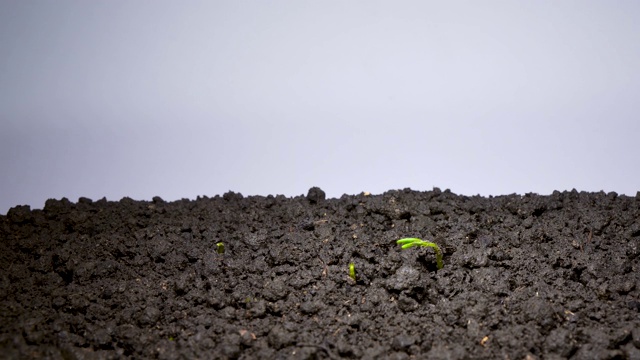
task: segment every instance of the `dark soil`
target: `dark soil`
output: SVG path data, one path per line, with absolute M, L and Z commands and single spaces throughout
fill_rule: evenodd
M 356 195 L 327 200 L 321 189 L 312 188 L 307 196 L 247 196 L 231 192 L 212 198 L 166 202 L 157 197 L 151 202 L 124 199 L 118 202 L 80 198 L 77 204 L 65 200 L 49 200 L 42 211 L 19 205 L 0 218 L 0 353 L 3 358 L 95 359 L 145 358 L 178 359 L 214 358 L 267 359 L 336 359 L 340 358 L 425 359 L 640 359 L 640 194 L 634 198 L 613 193 L 556 192 L 547 197 L 533 194 L 491 197 L 459 196 L 447 191 L 391 191 L 379 196 Z M 394 241 L 406 237 L 416 237 L 437 242 L 444 251 L 444 268 L 437 270 L 433 248 L 402 249 Z M 350 279 L 347 267 L 354 262 L 357 280 Z M 224 242 L 225 253 L 218 253 L 216 243 Z

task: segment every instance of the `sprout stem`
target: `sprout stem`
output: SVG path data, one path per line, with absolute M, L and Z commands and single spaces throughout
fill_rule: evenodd
M 356 281 L 355 266 L 353 262 L 352 261 L 349 265 L 349 276 L 355 281 Z
M 440 269 L 443 267 L 443 260 L 442 253 L 439 247 L 436 243 L 431 242 L 422 240 L 418 238 L 405 238 L 397 240 L 397 244 L 402 245 L 402 250 L 407 249 L 415 246 L 419 246 L 430 247 L 434 249 L 436 256 L 436 260 L 437 268 Z

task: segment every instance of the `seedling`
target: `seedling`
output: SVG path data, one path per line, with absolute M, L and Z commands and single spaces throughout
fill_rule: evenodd
M 223 242 L 220 242 L 216 243 L 217 252 L 220 254 L 224 254 L 225 250 L 225 248 Z
M 356 281 L 355 266 L 353 262 L 349 264 L 349 275 L 354 281 L 354 282 Z
M 407 249 L 415 246 L 419 246 L 430 247 L 434 249 L 436 256 L 437 269 L 441 269 L 443 266 L 442 253 L 438 245 L 432 242 L 422 240 L 418 238 L 405 238 L 397 240 L 397 244 L 402 245 L 402 249 Z

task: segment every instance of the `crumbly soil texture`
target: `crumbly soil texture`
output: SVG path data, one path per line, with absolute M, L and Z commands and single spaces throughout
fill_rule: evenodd
M 47 201 L 43 210 L 32 210 L 27 206 L 16 206 L 0 219 L 0 358 L 99 359 L 485 359 L 640 359 L 640 197 L 619 196 L 615 193 L 555 192 L 551 195 L 462 196 L 435 188 L 431 191 L 397 190 L 378 195 L 362 194 L 327 200 L 321 188 L 311 188 L 306 196 L 245 196 L 231 191 L 221 196 L 167 202 L 156 196 L 152 201 L 79 199 L 76 204 L 65 199 Z M 395 241 L 408 236 L 436 242 L 444 254 L 444 268 L 438 269 L 432 247 L 402 249 Z M 348 275 L 350 262 L 355 265 L 355 280 Z

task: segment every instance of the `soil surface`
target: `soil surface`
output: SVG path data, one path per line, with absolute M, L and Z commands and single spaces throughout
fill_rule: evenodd
M 65 199 L 47 201 L 43 210 L 32 210 L 27 206 L 13 207 L 0 221 L 0 358 L 98 359 L 147 358 L 172 359 L 350 359 L 640 359 L 640 193 L 634 198 L 613 193 L 555 192 L 548 197 L 534 194 L 488 197 L 456 195 L 447 190 L 420 192 L 407 189 L 376 195 L 363 194 L 326 200 L 323 190 L 313 187 L 305 197 L 250 196 L 231 192 L 211 198 L 166 202 L 156 196 L 151 202 L 126 199 L 116 202 L 80 198 L 76 204 Z M 402 250 L 395 240 L 407 237 L 417 237 L 438 243 L 444 252 L 444 267 L 438 270 L 433 249 L 424 247 Z M 356 281 L 349 276 L 349 263 L 355 264 Z

